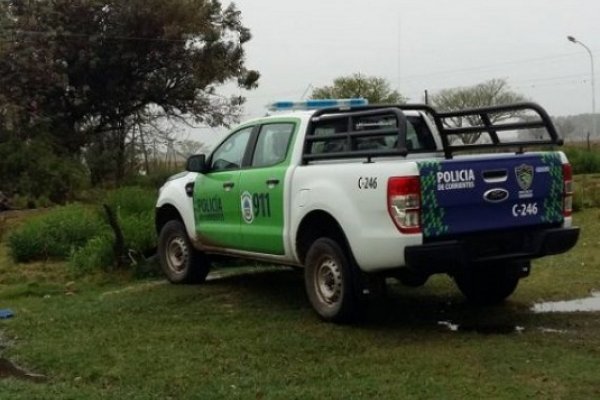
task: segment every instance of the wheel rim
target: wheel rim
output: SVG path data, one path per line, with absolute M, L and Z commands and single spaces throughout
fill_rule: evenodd
M 166 257 L 167 264 L 170 270 L 175 273 L 178 274 L 182 273 L 185 269 L 188 257 L 188 249 L 187 244 L 184 238 L 180 237 L 173 237 L 169 242 L 167 246 Z
M 338 302 L 342 294 L 342 277 L 341 270 L 337 262 L 333 259 L 328 257 L 324 259 L 320 262 L 315 274 L 315 285 L 318 296 L 321 302 L 332 305 Z

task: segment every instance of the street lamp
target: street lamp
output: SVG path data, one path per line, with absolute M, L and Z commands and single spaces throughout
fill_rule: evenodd
M 588 53 L 590 57 L 591 65 L 591 77 L 592 99 L 592 111 L 591 136 L 595 135 L 596 126 L 595 109 L 595 78 L 594 59 L 593 54 L 588 46 L 578 40 L 572 36 L 567 36 L 567 39 L 574 44 L 578 44 L 585 48 Z M 589 137 L 588 139 L 588 150 L 589 148 Z

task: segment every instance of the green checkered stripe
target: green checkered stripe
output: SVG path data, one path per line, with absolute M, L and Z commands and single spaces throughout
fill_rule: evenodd
M 547 153 L 542 153 L 540 159 L 543 165 L 549 167 L 549 172 L 551 179 L 549 194 L 544 201 L 544 213 L 541 218 L 542 222 L 551 223 L 563 222 L 563 185 L 564 187 L 563 176 L 562 161 L 559 153 L 553 152 L 549 152 Z
M 445 212 L 444 208 L 440 207 L 436 198 L 437 188 L 437 173 L 441 171 L 442 167 L 440 161 L 425 161 L 417 163 L 420 172 L 421 182 L 421 194 L 422 222 L 423 235 L 426 237 L 436 237 L 448 232 L 449 226 L 444 222 Z

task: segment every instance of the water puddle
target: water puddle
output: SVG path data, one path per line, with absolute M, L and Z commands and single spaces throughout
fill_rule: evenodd
M 531 309 L 533 312 L 540 313 L 558 312 L 561 313 L 584 312 L 600 312 L 600 292 L 593 292 L 590 297 L 567 301 L 548 302 L 535 304 Z
M 521 333 L 525 331 L 525 328 L 521 326 L 498 324 L 457 324 L 450 321 L 438 321 L 438 325 L 446 327 L 449 331 L 456 332 L 472 332 L 485 335 L 504 334 Z
M 4 358 L 0 358 L 0 379 L 13 378 L 29 381 L 36 383 L 46 382 L 47 377 L 43 375 L 28 372 L 21 368 L 17 366 L 9 360 Z

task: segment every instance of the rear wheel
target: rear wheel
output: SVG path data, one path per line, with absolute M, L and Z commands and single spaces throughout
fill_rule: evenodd
M 205 254 L 196 250 L 191 244 L 188 238 L 184 225 L 180 221 L 174 220 L 165 224 L 160 233 L 158 243 L 158 254 L 162 269 L 170 282 L 175 283 L 200 283 L 204 281 L 210 269 L 210 262 Z
M 507 263 L 490 263 L 473 266 L 461 273 L 456 275 L 454 279 L 458 287 L 469 302 L 482 305 L 492 305 L 501 303 L 514 292 L 522 275 L 521 273 L 528 264 L 525 262 L 511 262 Z
M 345 322 L 354 318 L 358 311 L 358 301 L 355 289 L 355 268 L 343 250 L 337 242 L 328 238 L 319 238 L 311 245 L 306 257 L 305 268 L 305 287 L 310 303 L 321 318 L 328 321 L 339 322 Z

